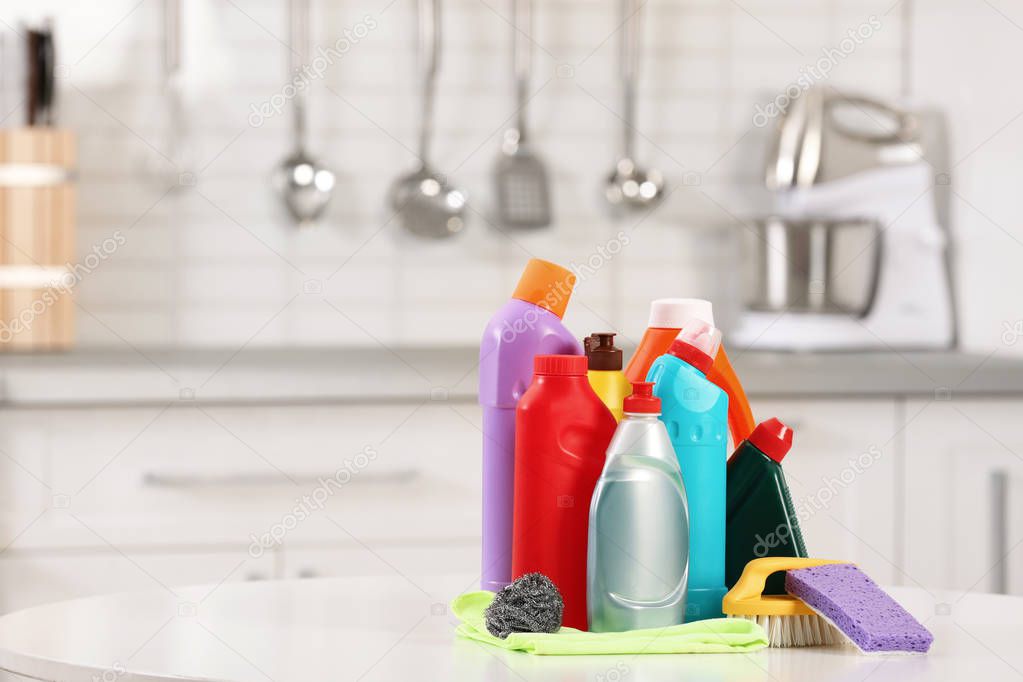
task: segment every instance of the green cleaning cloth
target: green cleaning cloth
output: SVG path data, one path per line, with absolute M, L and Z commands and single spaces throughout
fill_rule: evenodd
M 498 646 L 507 649 L 541 655 L 643 654 L 704 653 L 745 653 L 757 651 L 769 645 L 764 630 L 754 622 L 743 619 L 713 619 L 666 627 L 611 633 L 594 633 L 563 627 L 555 633 L 512 633 L 505 640 L 494 636 L 486 630 L 484 611 L 494 598 L 494 592 L 478 591 L 457 596 L 451 603 L 452 612 L 462 621 L 455 632 L 458 636 Z

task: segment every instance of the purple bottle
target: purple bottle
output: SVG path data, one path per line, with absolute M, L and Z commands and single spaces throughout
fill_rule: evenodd
M 482 407 L 483 429 L 483 508 L 481 588 L 497 592 L 511 582 L 515 432 L 515 409 L 518 401 L 532 381 L 534 356 L 538 354 L 582 354 L 582 347 L 561 321 L 577 278 L 571 271 L 544 260 L 530 259 L 510 300 L 488 322 L 481 341 L 479 371 L 479 402 Z

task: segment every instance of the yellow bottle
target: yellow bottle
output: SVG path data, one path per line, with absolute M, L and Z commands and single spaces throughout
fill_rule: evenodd
M 623 400 L 632 393 L 632 386 L 623 373 L 623 352 L 614 346 L 614 333 L 592 333 L 583 343 L 588 362 L 588 380 L 594 391 L 613 414 L 616 420 L 620 422 L 623 416 Z

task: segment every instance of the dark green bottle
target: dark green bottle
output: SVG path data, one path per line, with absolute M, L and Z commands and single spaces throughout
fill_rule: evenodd
M 769 556 L 808 557 L 793 503 L 780 464 L 792 445 L 792 430 L 774 417 L 757 426 L 747 440 L 741 443 L 728 463 L 726 503 L 726 584 L 730 588 L 737 582 L 746 564 L 753 559 Z M 768 578 L 763 594 L 784 594 L 784 572 L 778 572 Z

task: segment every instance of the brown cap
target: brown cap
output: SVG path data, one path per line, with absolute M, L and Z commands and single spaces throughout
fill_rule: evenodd
M 609 332 L 593 333 L 582 341 L 588 362 L 588 369 L 600 371 L 621 371 L 623 366 L 623 355 L 622 350 L 614 346 L 615 333 Z
M 551 262 L 539 259 L 530 259 L 527 264 L 512 296 L 513 298 L 529 302 L 546 309 L 561 318 L 563 317 L 576 280 L 576 275 L 569 270 Z

